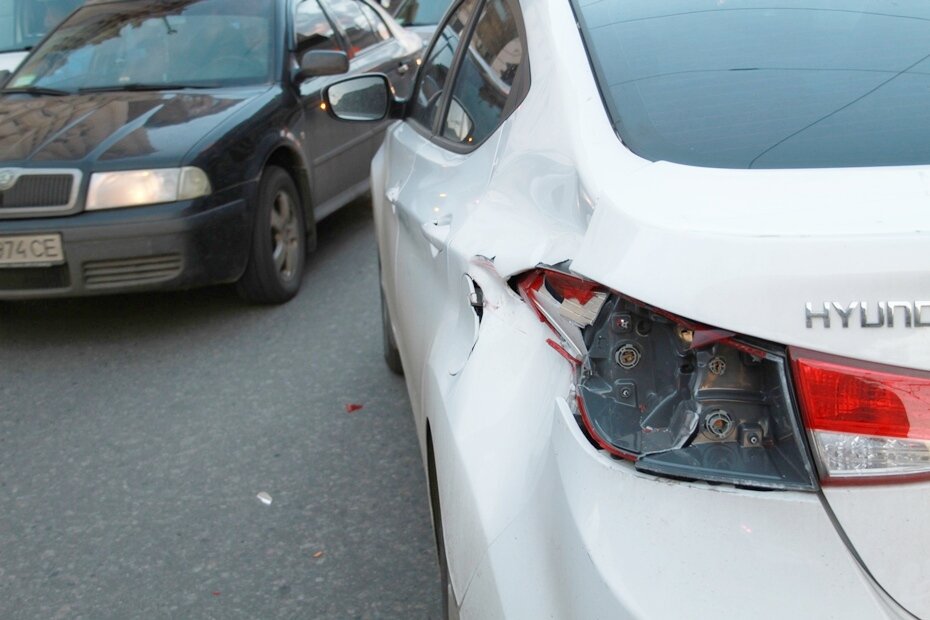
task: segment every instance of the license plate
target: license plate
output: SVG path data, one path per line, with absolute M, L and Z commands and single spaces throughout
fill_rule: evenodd
M 50 235 L 6 236 L 0 236 L 0 267 L 47 266 L 65 263 L 65 259 L 60 235 L 55 233 Z

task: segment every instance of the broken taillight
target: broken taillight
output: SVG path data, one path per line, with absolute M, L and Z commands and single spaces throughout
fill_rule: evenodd
M 543 269 L 522 276 L 516 284 L 521 293 L 554 332 L 553 345 L 577 367 L 576 390 L 577 414 L 592 440 L 609 453 L 635 462 L 637 469 L 666 476 L 735 484 L 749 487 L 808 490 L 816 488 L 816 476 L 806 450 L 788 376 L 785 350 L 767 344 L 747 341 L 731 333 L 695 323 L 613 292 L 595 283 L 561 271 Z
M 841 483 L 874 482 L 930 477 L 930 373 L 864 363 L 811 352 L 791 349 L 791 354 L 802 413 L 811 436 L 825 482 Z

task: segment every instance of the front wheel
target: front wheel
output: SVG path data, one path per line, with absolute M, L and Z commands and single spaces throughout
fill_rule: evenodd
M 286 302 L 295 296 L 300 287 L 306 259 L 306 232 L 303 210 L 294 181 L 286 171 L 270 165 L 262 174 L 258 194 L 258 201 L 248 264 L 243 275 L 237 283 L 237 292 L 246 300 L 257 303 L 275 304 Z

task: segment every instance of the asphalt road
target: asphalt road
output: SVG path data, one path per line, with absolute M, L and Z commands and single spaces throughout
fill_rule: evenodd
M 405 386 L 382 362 L 375 244 L 368 203 L 358 201 L 321 224 L 319 249 L 310 258 L 301 294 L 282 307 L 249 307 L 228 288 L 49 302 L 0 303 L 0 619 L 115 618 L 437 618 L 440 592 L 423 475 Z M 363 408 L 347 414 L 348 404 L 360 404 Z M 271 504 L 258 500 L 258 493 L 268 493 Z

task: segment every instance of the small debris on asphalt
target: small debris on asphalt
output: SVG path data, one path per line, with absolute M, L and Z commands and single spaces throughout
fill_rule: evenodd
M 213 591 L 212 594 L 215 597 L 217 597 L 221 595 L 221 592 L 217 591 Z
M 271 505 L 273 500 L 271 496 L 266 492 L 260 492 L 257 497 L 263 504 L 267 505 Z
M 345 409 L 347 413 L 352 413 L 362 409 L 365 407 L 361 404 L 355 403 L 350 403 L 345 405 Z
M 311 556 L 316 559 L 322 558 L 325 554 L 325 552 L 323 551 L 317 551 Z

